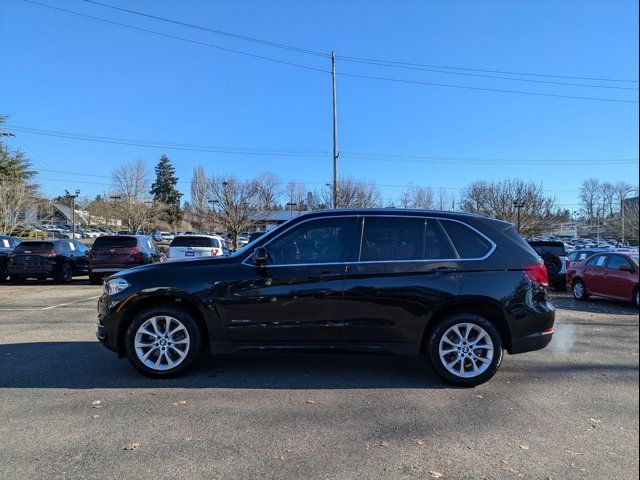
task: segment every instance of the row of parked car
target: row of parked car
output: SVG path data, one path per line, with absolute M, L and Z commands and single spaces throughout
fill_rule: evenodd
M 592 295 L 633 302 L 636 306 L 640 306 L 638 286 L 639 282 L 638 248 L 608 246 L 596 246 L 570 249 L 565 242 L 557 240 L 533 240 L 528 242 L 543 260 L 548 274 L 550 286 L 558 290 L 570 289 L 576 299 L 581 300 L 586 300 Z
M 168 247 L 159 247 L 152 237 L 146 235 L 124 234 L 98 236 L 90 247 L 75 239 L 66 239 L 22 240 L 14 237 L 0 236 L 0 282 L 9 278 L 12 283 L 24 283 L 28 278 L 43 279 L 51 278 L 61 283 L 69 282 L 74 275 L 89 275 L 91 283 L 98 284 L 107 276 L 126 268 L 169 260 L 229 255 L 230 251 L 224 238 L 216 235 L 182 235 L 174 237 Z

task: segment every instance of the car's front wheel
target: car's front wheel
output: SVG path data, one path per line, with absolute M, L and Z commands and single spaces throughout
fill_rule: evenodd
M 195 362 L 201 349 L 202 339 L 202 334 L 196 321 L 186 310 L 172 306 L 158 306 L 144 310 L 134 317 L 125 334 L 125 347 L 127 355 L 133 367 L 145 375 L 156 378 L 166 378 L 173 377 L 185 371 Z
M 572 286 L 572 292 L 575 299 L 580 301 L 587 300 L 589 297 L 584 282 L 581 280 L 575 280 Z
M 436 372 L 446 381 L 460 386 L 471 387 L 481 384 L 492 378 L 499 368 L 503 357 L 503 346 L 500 334 L 494 325 L 484 317 L 471 313 L 459 313 L 446 318 L 435 327 L 429 336 L 427 346 L 427 353 Z

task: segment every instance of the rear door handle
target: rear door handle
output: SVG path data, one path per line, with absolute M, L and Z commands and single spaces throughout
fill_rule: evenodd
M 308 278 L 312 281 L 316 281 L 327 280 L 338 278 L 340 277 L 341 273 L 333 272 L 320 272 L 322 273 L 316 275 L 312 275 Z

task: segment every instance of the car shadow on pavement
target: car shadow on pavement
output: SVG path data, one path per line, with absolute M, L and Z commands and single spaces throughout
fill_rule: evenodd
M 126 359 L 120 359 L 96 342 L 39 342 L 0 345 L 0 388 L 59 388 L 82 389 L 105 388 L 223 388 L 246 389 L 301 389 L 408 388 L 433 389 L 452 388 L 437 377 L 426 360 L 419 358 L 386 355 L 334 353 L 329 354 L 297 352 L 243 353 L 204 357 L 188 372 L 180 378 L 157 380 L 148 378 L 134 370 Z

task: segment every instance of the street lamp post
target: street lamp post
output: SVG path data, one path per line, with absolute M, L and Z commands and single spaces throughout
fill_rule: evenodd
M 213 217 L 213 231 L 215 234 L 216 230 L 216 213 L 217 215 L 216 209 L 216 205 L 220 204 L 219 200 L 215 199 L 214 200 L 210 200 L 207 202 L 211 204 L 211 206 L 213 214 L 212 219 Z
M 513 200 L 513 205 L 517 212 L 517 230 L 518 234 L 520 234 L 521 228 L 521 209 L 525 207 L 524 203 L 517 201 L 519 200 Z
M 290 217 L 292 220 L 293 216 L 293 207 L 298 205 L 294 202 L 290 202 L 285 205 L 289 207 L 290 207 Z
M 75 195 L 70 194 L 68 190 L 65 190 L 66 197 L 71 200 L 70 201 L 72 214 L 72 239 L 74 239 L 75 241 L 76 235 L 75 208 L 75 200 L 79 195 L 80 191 L 81 190 L 77 189 L 74 191 Z

